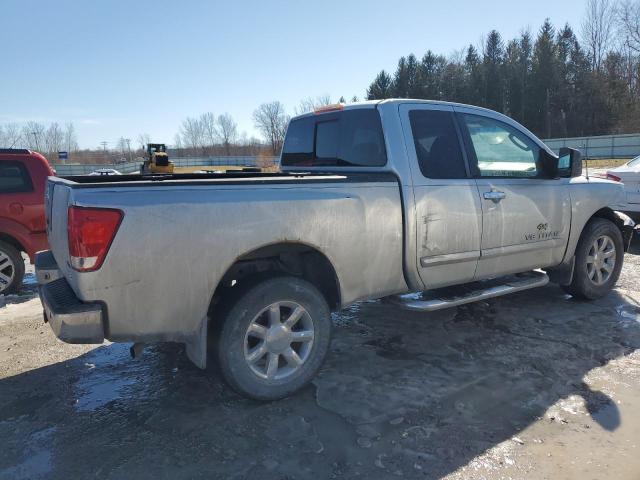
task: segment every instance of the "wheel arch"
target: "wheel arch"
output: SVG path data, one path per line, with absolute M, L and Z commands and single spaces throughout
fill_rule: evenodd
M 319 289 L 329 306 L 330 310 L 337 310 L 341 305 L 342 297 L 339 277 L 330 259 L 316 246 L 298 241 L 282 241 L 263 245 L 249 250 L 235 258 L 227 267 L 219 278 L 209 301 L 206 315 L 202 320 L 197 332 L 185 342 L 187 356 L 200 368 L 206 368 L 208 347 L 208 339 L 219 331 L 218 315 L 231 305 L 241 291 L 261 281 L 278 276 L 290 275 L 305 279 Z
M 13 236 L 9 235 L 8 233 L 0 232 L 0 242 L 3 242 L 11 245 L 21 252 L 27 252 L 26 248 L 22 245 L 22 243 Z
M 632 237 L 635 224 L 628 216 L 620 212 L 614 210 L 609 207 L 604 207 L 594 213 L 585 224 L 583 230 L 590 221 L 595 218 L 600 218 L 608 220 L 615 224 L 620 231 L 623 239 L 624 251 L 628 251 L 629 245 Z
M 305 279 L 319 289 L 332 310 L 338 309 L 341 304 L 341 294 L 339 277 L 330 259 L 316 246 L 302 242 L 283 241 L 263 245 L 250 250 L 239 256 L 229 265 L 220 279 L 212 295 L 209 308 L 210 318 L 217 305 L 227 296 L 232 296 L 237 290 L 266 279 L 278 276 L 289 275 Z
M 634 224 L 628 216 L 609 207 L 602 207 L 591 214 L 579 228 L 579 234 L 574 237 L 572 235 L 573 240 L 570 240 L 563 262 L 559 265 L 544 269 L 549 275 L 552 282 L 562 285 L 568 285 L 573 280 L 576 249 L 579 241 L 590 222 L 596 218 L 604 219 L 612 222 L 620 231 L 623 237 L 624 251 L 628 250 L 630 242 L 633 232 Z

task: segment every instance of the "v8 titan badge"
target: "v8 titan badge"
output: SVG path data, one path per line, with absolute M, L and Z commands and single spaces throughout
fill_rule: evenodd
M 549 228 L 548 223 L 539 223 L 536 228 L 538 232 L 532 233 L 525 233 L 523 238 L 527 241 L 537 241 L 549 239 L 558 238 L 559 236 L 559 231 L 555 230 L 549 231 L 548 228 Z

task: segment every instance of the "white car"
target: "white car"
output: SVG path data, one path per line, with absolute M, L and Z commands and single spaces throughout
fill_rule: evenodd
M 607 171 L 607 179 L 623 182 L 624 186 L 628 205 L 628 209 L 624 212 L 636 220 L 640 219 L 640 155 L 621 166 Z
M 101 169 L 97 169 L 89 174 L 89 175 L 93 176 L 97 175 L 102 176 L 116 175 L 120 175 L 122 174 L 118 171 L 114 169 L 108 168 L 99 168 Z

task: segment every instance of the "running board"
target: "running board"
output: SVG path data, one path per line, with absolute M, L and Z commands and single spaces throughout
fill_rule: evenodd
M 434 311 L 496 297 L 546 285 L 550 281 L 546 273 L 537 271 L 531 271 L 514 275 L 470 283 L 462 285 L 434 290 L 386 297 L 385 302 L 393 304 L 409 310 L 418 311 Z

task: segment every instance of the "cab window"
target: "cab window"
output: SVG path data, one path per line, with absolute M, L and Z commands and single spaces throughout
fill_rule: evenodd
M 379 113 L 375 108 L 348 110 L 304 117 L 291 121 L 287 131 L 281 159 L 282 166 L 301 166 L 320 167 L 324 166 L 351 167 L 374 167 L 386 165 L 386 150 Z
M 468 114 L 463 114 L 462 118 L 466 126 L 477 161 L 477 166 L 480 177 L 518 177 L 527 178 L 539 176 L 538 160 L 540 153 L 540 147 L 530 138 L 515 128 L 501 121 L 486 117 Z
M 27 170 L 23 164 L 19 162 L 7 161 L 0 161 L 0 194 L 7 193 L 27 192 L 33 190 L 32 183 Z
M 419 167 L 424 177 L 432 179 L 458 179 L 467 177 L 463 156 L 452 113 L 447 111 L 427 110 L 413 110 L 408 113 Z

